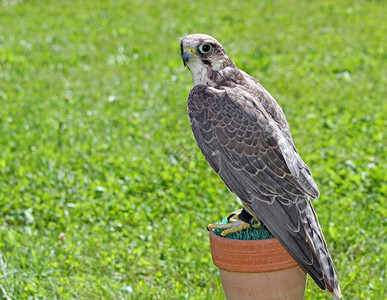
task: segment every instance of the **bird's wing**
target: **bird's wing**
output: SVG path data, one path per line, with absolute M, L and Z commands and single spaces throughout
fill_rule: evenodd
M 264 87 L 253 77 L 242 71 L 241 72 L 245 78 L 247 78 L 254 83 L 256 89 L 253 96 L 260 104 L 264 110 L 272 119 L 275 122 L 282 134 L 287 140 L 285 144 L 291 149 L 291 156 L 285 156 L 286 162 L 287 162 L 292 173 L 297 179 L 308 195 L 314 199 L 319 198 L 319 191 L 311 175 L 311 173 L 307 165 L 301 159 L 295 147 L 285 115 L 276 101 Z M 293 164 L 295 168 L 292 168 Z
M 190 93 L 188 101 L 188 113 L 194 135 L 205 158 L 210 165 L 218 174 L 230 190 L 235 193 L 255 216 L 261 220 L 284 246 L 306 272 L 308 272 L 321 288 L 325 288 L 322 270 L 316 256 L 316 250 L 309 235 L 314 234 L 314 238 L 318 238 L 322 247 L 326 247 L 319 225 L 307 195 L 314 194 L 313 186 L 307 181 L 300 181 L 303 165 L 298 160 L 302 161 L 286 143 L 288 139 L 283 137 L 283 133 L 263 108 L 256 104 L 252 107 L 243 102 L 231 99 L 226 91 L 216 89 L 202 85 L 194 86 Z M 298 173 L 298 178 L 294 175 Z

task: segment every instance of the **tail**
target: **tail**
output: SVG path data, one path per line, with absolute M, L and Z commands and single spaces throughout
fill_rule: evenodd
M 301 214 L 305 213 L 305 218 L 301 218 L 307 221 L 306 222 L 305 227 L 307 240 L 314 254 L 320 265 L 321 270 L 323 275 L 323 279 L 327 290 L 336 300 L 341 299 L 341 292 L 338 280 L 337 273 L 335 266 L 328 250 L 327 245 L 320 226 L 318 220 L 317 216 L 315 212 L 309 199 L 306 202 L 306 206 L 304 211 L 301 211 Z

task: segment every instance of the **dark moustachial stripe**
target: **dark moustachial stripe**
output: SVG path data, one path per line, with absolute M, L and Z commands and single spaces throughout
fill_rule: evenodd
M 211 66 L 211 62 L 208 60 L 204 60 L 206 59 L 202 60 L 203 63 L 207 65 Z
M 181 56 L 183 56 L 183 43 L 182 41 L 180 46 L 181 50 Z

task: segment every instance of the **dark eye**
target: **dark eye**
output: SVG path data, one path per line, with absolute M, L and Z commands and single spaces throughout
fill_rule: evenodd
M 203 54 L 209 53 L 210 52 L 212 48 L 211 44 L 205 43 L 206 44 L 201 44 L 199 47 L 199 51 Z

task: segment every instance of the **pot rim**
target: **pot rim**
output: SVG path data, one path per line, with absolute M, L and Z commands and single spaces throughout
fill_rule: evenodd
M 220 237 L 214 234 L 211 230 L 209 234 L 211 249 L 213 263 L 218 267 L 225 270 L 240 272 L 266 272 L 282 270 L 298 266 L 298 264 L 277 239 L 274 238 L 261 240 L 236 240 Z

